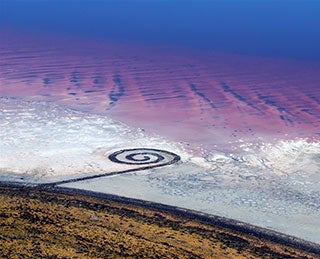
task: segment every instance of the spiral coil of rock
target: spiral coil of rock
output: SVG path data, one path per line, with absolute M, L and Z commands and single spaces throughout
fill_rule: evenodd
M 171 164 L 176 162 L 180 160 L 179 156 L 171 152 L 163 150 L 147 148 L 136 148 L 132 149 L 126 149 L 114 152 L 113 154 L 109 155 L 109 159 L 114 162 L 123 164 L 134 165 L 150 165 L 150 167 L 154 167 L 159 166 Z
M 69 179 L 55 182 L 42 184 L 38 185 L 38 188 L 44 188 L 53 187 L 58 185 L 63 184 L 88 180 L 97 178 L 123 174 L 131 172 L 154 168 L 169 165 L 180 161 L 180 156 L 168 151 L 156 149 L 146 148 L 135 148 L 131 149 L 125 149 L 117 151 L 109 155 L 108 158 L 113 162 L 130 165 L 137 165 L 129 168 L 124 168 L 120 171 L 109 172 L 100 174 L 87 176 L 73 179 Z

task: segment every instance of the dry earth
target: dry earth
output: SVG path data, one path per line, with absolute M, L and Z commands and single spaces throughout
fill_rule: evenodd
M 207 224 L 196 219 L 178 216 L 172 213 L 162 212 L 156 209 L 150 209 L 126 203 L 117 202 L 74 194 L 65 194 L 52 192 L 48 190 L 29 189 L 23 190 L 16 188 L 0 187 L 0 258 L 117 258 L 121 257 L 132 258 L 317 258 L 316 254 L 300 251 L 296 248 L 288 247 L 231 230 Z

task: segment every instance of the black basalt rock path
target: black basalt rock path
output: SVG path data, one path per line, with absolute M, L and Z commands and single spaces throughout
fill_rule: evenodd
M 118 163 L 129 165 L 143 165 L 140 167 L 132 168 L 124 170 L 105 173 L 93 175 L 77 178 L 60 181 L 51 183 L 47 183 L 38 185 L 38 188 L 53 186 L 63 184 L 88 180 L 103 177 L 118 175 L 136 171 L 140 171 L 148 169 L 170 165 L 180 161 L 181 157 L 174 153 L 167 151 L 158 149 L 144 148 L 135 148 L 133 149 L 125 149 L 115 152 L 108 156 L 109 160 L 113 162 Z

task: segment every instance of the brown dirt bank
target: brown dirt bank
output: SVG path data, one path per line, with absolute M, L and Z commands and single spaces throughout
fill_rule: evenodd
M 112 258 L 116 257 L 143 258 L 318 258 L 315 253 L 303 251 L 293 247 L 283 245 L 234 230 L 210 224 L 196 218 L 144 206 L 139 206 L 129 202 L 109 200 L 104 198 L 86 196 L 79 193 L 65 192 L 47 189 L 42 190 L 31 187 L 18 187 L 0 186 L 0 258 Z

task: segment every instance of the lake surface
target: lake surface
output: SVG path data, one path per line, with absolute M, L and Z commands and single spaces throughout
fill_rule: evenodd
M 105 173 L 123 169 L 123 165 L 114 164 L 106 158 L 114 151 L 130 148 L 150 148 L 166 150 L 179 155 L 182 159 L 177 164 L 124 175 L 66 184 L 65 186 L 87 189 L 170 204 L 229 217 L 297 236 L 319 243 L 320 196 L 320 57 L 316 45 L 319 39 L 314 33 L 314 9 L 319 6 L 304 5 L 302 9 L 296 1 L 290 8 L 292 13 L 286 12 L 279 18 L 279 10 L 286 11 L 285 4 L 275 7 L 264 2 L 266 9 L 251 2 L 237 4 L 231 1 L 226 4 L 196 4 L 192 1 L 181 9 L 181 2 L 156 2 L 152 5 L 140 0 L 135 7 L 126 1 L 89 4 L 81 0 L 78 5 L 61 3 L 36 5 L 34 0 L 28 4 L 16 1 L 5 1 L 0 24 L 0 181 L 43 183 Z M 267 23 L 262 18 L 253 26 L 253 21 L 258 14 L 266 16 L 271 13 L 276 19 Z M 300 22 L 293 33 L 290 27 L 297 16 Z M 242 11 L 231 19 L 235 6 Z M 165 19 L 167 11 L 172 15 Z M 191 14 L 199 19 L 190 19 Z

